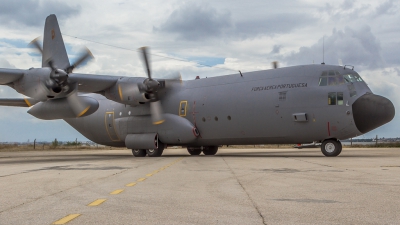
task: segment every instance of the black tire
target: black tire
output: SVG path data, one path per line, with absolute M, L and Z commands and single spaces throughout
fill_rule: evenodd
M 159 142 L 158 147 L 157 149 L 147 149 L 146 152 L 149 157 L 160 157 L 162 155 L 164 148 L 165 147 L 163 143 Z
M 337 156 L 341 153 L 342 149 L 342 145 L 340 141 L 333 139 L 328 139 L 323 142 L 321 146 L 321 150 L 324 155 L 328 157 L 333 157 Z
M 203 148 L 203 154 L 206 155 L 214 155 L 216 154 L 218 150 L 218 146 L 207 146 Z
M 145 157 L 146 155 L 147 154 L 145 149 L 132 149 L 132 154 L 136 157 Z
M 187 149 L 190 155 L 200 155 L 202 151 L 201 148 L 188 147 Z

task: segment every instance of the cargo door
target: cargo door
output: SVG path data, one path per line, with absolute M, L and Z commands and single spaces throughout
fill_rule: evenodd
M 105 117 L 105 124 L 107 132 L 109 136 L 112 141 L 118 141 L 120 140 L 116 132 L 115 127 L 114 116 L 114 112 L 106 112 Z

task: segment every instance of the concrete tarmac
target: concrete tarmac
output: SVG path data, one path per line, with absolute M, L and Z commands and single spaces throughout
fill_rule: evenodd
M 400 149 L 364 148 L 366 149 L 344 149 L 339 157 L 324 157 L 318 149 L 222 149 L 214 156 L 189 156 L 185 149 L 166 149 L 162 157 L 156 158 L 134 158 L 128 150 L 35 151 L 15 152 L 0 152 L 0 224 L 242 224 L 400 224 Z

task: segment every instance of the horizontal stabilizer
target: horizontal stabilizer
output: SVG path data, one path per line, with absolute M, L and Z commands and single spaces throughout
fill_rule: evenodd
M 3 98 L 1 99 L 0 100 L 0 106 L 7 106 L 24 107 L 30 107 L 34 105 L 40 101 L 30 98 Z
M 19 79 L 24 75 L 25 71 L 26 70 L 14 69 L 8 69 L 0 68 L 0 85 L 8 84 L 15 81 Z

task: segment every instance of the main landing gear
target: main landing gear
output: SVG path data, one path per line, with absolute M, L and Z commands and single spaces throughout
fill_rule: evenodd
M 216 154 L 218 150 L 218 146 L 205 146 L 203 147 L 188 147 L 187 149 L 190 155 L 200 155 L 202 151 L 204 155 L 214 155 Z
M 324 141 L 323 141 L 321 145 L 321 150 L 324 155 L 328 157 L 332 157 L 337 156 L 341 153 L 342 149 L 342 145 L 340 141 L 335 139 L 328 139 Z
M 163 143 L 159 142 L 158 144 L 158 148 L 156 149 L 132 149 L 132 152 L 133 156 L 138 157 L 145 157 L 146 155 L 150 157 L 160 157 L 162 154 L 165 147 L 165 145 Z

